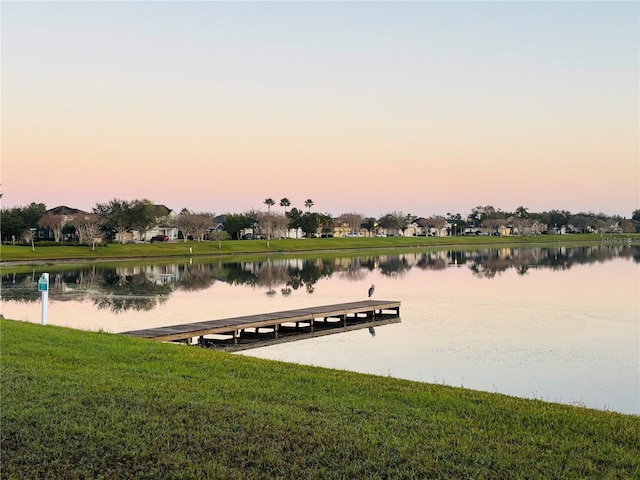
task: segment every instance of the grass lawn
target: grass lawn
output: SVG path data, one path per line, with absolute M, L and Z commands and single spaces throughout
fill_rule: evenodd
M 604 241 L 622 242 L 631 237 L 636 244 L 640 239 L 640 234 L 610 235 L 605 236 L 586 235 L 553 235 L 493 237 L 479 236 L 447 237 L 401 237 L 369 238 L 330 238 L 271 240 L 267 246 L 267 240 L 229 240 L 218 243 L 213 241 L 201 242 L 160 242 L 145 244 L 110 244 L 98 247 L 94 250 L 85 245 L 60 245 L 49 243 L 37 243 L 33 251 L 30 245 L 13 246 L 9 245 L 1 245 L 0 250 L 1 262 L 54 262 L 62 260 L 93 260 L 112 259 L 116 260 L 149 257 L 189 257 L 243 254 L 286 254 L 296 252 L 316 252 L 408 248 L 435 248 L 452 247 L 473 249 L 482 247 L 505 246 L 568 245 L 574 243 L 597 243 Z
M 157 343 L 125 337 L 0 319 L 2 479 L 110 479 L 133 478 L 164 479 L 239 479 L 256 478 L 309 479 L 356 478 L 527 479 L 640 478 L 640 417 L 573 407 L 455 388 L 256 359 L 198 348 Z

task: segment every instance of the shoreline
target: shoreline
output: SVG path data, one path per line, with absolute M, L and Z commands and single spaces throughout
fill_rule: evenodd
M 93 263 L 115 261 L 138 261 L 150 259 L 191 258 L 226 258 L 234 256 L 309 255 L 344 253 L 371 252 L 406 250 L 451 249 L 474 250 L 478 249 L 583 245 L 591 245 L 614 241 L 617 244 L 640 245 L 640 234 L 618 234 L 605 237 L 584 234 L 586 235 L 519 237 L 491 237 L 487 238 L 467 237 L 448 238 L 444 242 L 435 237 L 392 237 L 383 242 L 378 239 L 300 239 L 272 240 L 268 247 L 263 240 L 228 240 L 222 243 L 223 248 L 218 248 L 217 242 L 200 242 L 153 244 L 109 244 L 92 251 L 88 246 L 68 245 L 49 245 L 39 246 L 32 252 L 29 246 L 4 245 L 0 250 L 0 268 L 67 263 Z M 184 252 L 184 247 L 189 247 L 189 253 Z

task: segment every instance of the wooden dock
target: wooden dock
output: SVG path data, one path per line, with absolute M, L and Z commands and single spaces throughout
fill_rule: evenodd
M 196 343 L 203 346 L 220 347 L 230 350 L 238 350 L 316 336 L 399 322 L 400 301 L 366 300 L 356 302 L 319 306 L 293 310 L 167 326 L 133 331 L 123 332 L 123 335 L 167 342 Z

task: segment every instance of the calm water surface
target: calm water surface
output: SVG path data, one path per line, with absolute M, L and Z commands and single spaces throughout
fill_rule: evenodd
M 113 332 L 366 299 L 369 284 L 376 284 L 375 299 L 401 301 L 401 323 L 376 328 L 374 336 L 366 329 L 250 350 L 241 354 L 265 358 L 455 386 L 640 415 L 640 247 L 623 245 L 598 247 L 491 249 L 473 252 L 415 252 L 381 256 L 301 259 L 289 258 L 250 262 L 140 266 L 101 268 L 97 265 L 51 274 L 49 324 Z M 40 295 L 35 284 L 42 271 L 36 270 L 26 275 L 2 272 L 2 314 L 8 318 L 40 323 Z

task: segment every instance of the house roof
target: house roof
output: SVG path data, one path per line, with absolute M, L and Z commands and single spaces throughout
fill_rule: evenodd
M 67 216 L 79 214 L 88 214 L 88 212 L 79 209 L 73 208 L 66 206 L 60 206 L 47 210 L 47 213 L 58 215 L 67 215 Z
M 159 216 L 167 216 L 172 211 L 167 206 L 163 205 L 154 205 Z

